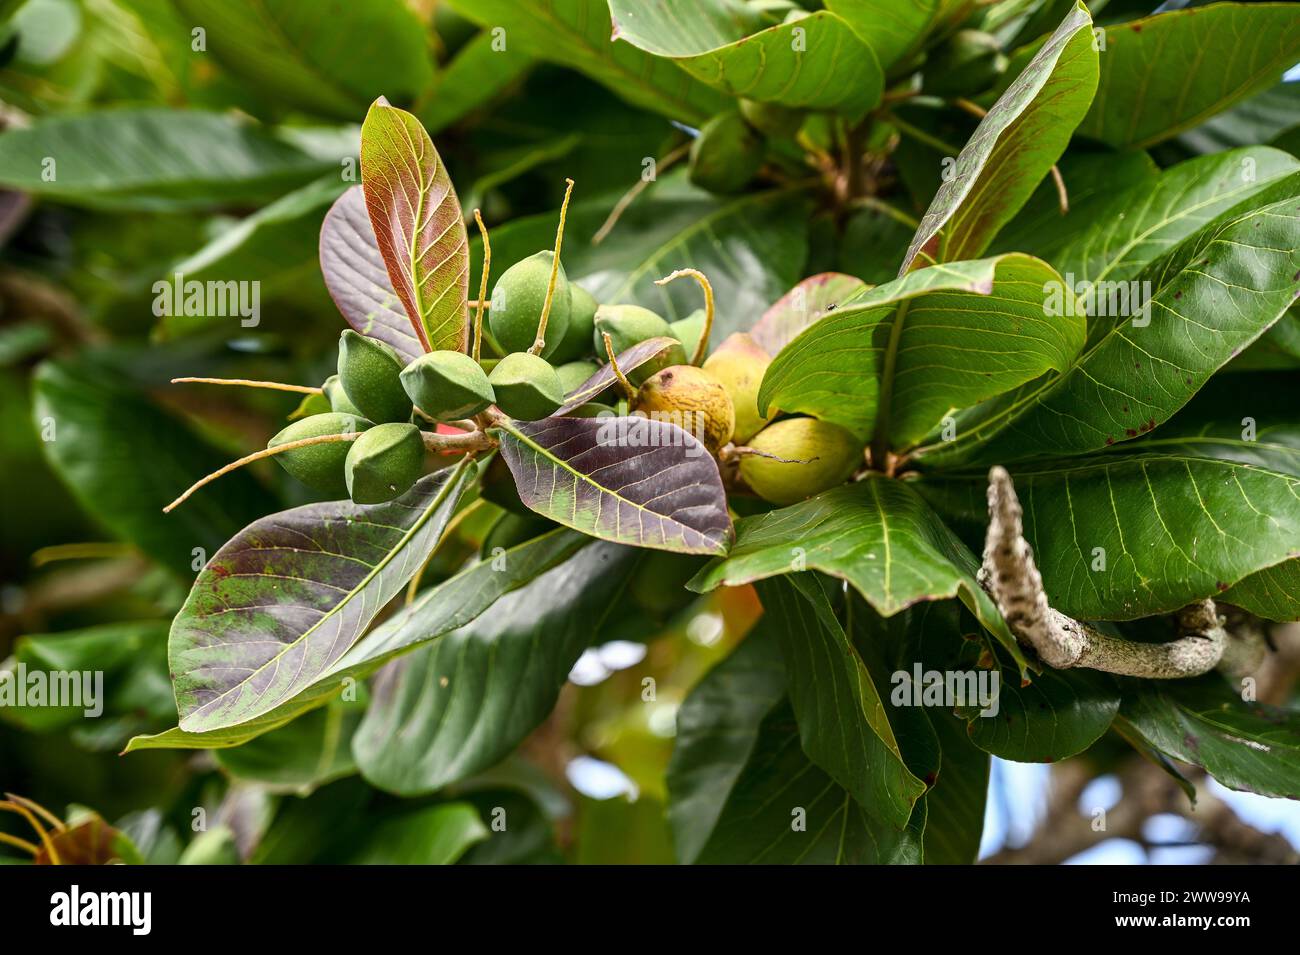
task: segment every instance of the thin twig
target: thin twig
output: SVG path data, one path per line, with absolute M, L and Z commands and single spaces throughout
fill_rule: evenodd
M 859 196 L 850 201 L 850 208 L 864 208 L 879 212 L 907 227 L 914 230 L 918 229 L 920 225 L 918 220 L 875 196 Z
M 322 387 L 290 384 L 268 381 L 241 379 L 230 379 L 199 377 L 179 377 L 171 379 L 171 383 L 200 383 L 231 386 L 240 386 L 307 394 L 322 394 Z
M 629 403 L 635 399 L 637 392 L 619 367 L 613 351 L 611 337 L 608 332 L 602 332 L 603 340 L 611 371 Z
M 481 235 L 483 250 L 483 262 L 478 302 L 474 325 L 474 334 L 472 356 L 475 362 L 480 361 L 480 354 L 482 335 L 482 323 L 489 278 L 491 258 L 491 250 L 488 232 L 477 207 L 473 214 Z
M 709 281 L 703 273 L 693 268 L 677 269 L 667 276 L 656 281 L 655 285 L 662 286 L 684 276 L 693 278 L 700 286 L 704 292 L 706 316 L 704 326 L 690 363 L 694 365 L 700 365 L 706 355 L 714 318 L 715 306 L 713 290 Z
M 249 463 L 289 451 L 324 443 L 356 440 L 362 432 L 336 434 L 315 436 L 301 439 L 264 449 L 234 461 L 203 477 L 162 510 L 167 514 L 186 500 L 197 490 L 214 480 Z
M 50 858 L 51 864 L 60 865 L 58 853 L 47 832 L 30 810 L 20 803 L 13 801 L 0 802 L 0 808 L 21 815 L 38 835 L 42 844 Z
M 545 299 L 537 330 L 535 342 L 528 350 L 530 354 L 540 355 L 545 346 L 545 333 L 547 326 L 561 261 L 561 252 L 567 208 L 574 184 L 572 178 L 566 178 L 566 189 L 560 212 L 553 257 L 553 261 Z
M 604 222 L 592 238 L 591 245 L 598 245 L 607 237 L 628 207 L 655 180 L 642 177 L 619 199 Z M 655 175 L 668 168 L 688 153 L 692 143 L 688 141 L 676 147 L 655 163 Z
M 35 857 L 40 852 L 39 847 L 32 843 L 14 836 L 0 832 L 0 844 L 8 844 L 27 852 Z

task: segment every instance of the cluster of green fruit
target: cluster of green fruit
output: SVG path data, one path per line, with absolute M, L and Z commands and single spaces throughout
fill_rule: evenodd
M 861 462 L 861 443 L 840 427 L 811 418 L 774 419 L 758 413 L 757 394 L 771 357 L 749 334 L 733 333 L 697 368 L 687 356 L 704 357 L 710 321 L 705 309 L 673 323 L 637 304 L 600 305 L 586 289 L 570 282 L 549 249 L 514 264 L 494 284 L 489 307 L 490 340 L 502 357 L 480 361 L 461 351 L 439 350 L 424 354 L 407 364 L 390 346 L 349 329 L 340 338 L 337 371 L 301 410 L 302 416 L 270 439 L 269 448 L 328 435 L 357 435 L 351 440 L 315 443 L 282 452 L 275 457 L 290 474 L 316 490 L 364 504 L 384 503 L 406 492 L 425 470 L 424 428 L 471 419 L 493 406 L 516 420 L 537 420 L 551 415 L 599 370 L 600 361 L 654 338 L 668 342 L 653 360 L 628 369 L 624 410 L 684 425 L 716 456 L 729 444 L 746 445 L 739 462 L 740 476 L 756 494 L 773 503 L 788 504 L 844 481 Z M 573 410 L 576 417 L 616 412 L 620 407 L 592 401 Z M 619 403 L 613 386 L 606 394 Z

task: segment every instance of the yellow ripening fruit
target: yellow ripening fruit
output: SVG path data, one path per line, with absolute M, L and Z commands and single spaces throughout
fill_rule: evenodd
M 778 505 L 792 504 L 837 486 L 846 481 L 863 461 L 863 443 L 847 430 L 831 423 L 808 417 L 782 419 L 769 425 L 748 441 L 748 447 L 762 454 L 747 454 L 741 457 L 739 468 L 741 476 L 752 490 L 765 500 Z
M 734 409 L 725 388 L 701 369 L 690 365 L 674 365 L 657 372 L 645 380 L 638 390 L 632 409 L 654 419 L 677 425 L 701 440 L 711 454 L 716 455 L 731 439 L 735 423 Z
M 773 359 L 748 333 L 734 333 L 724 340 L 702 365 L 703 369 L 727 390 L 735 410 L 735 428 L 732 440 L 738 443 L 746 441 L 766 426 L 775 415 L 776 409 L 769 409 L 769 415 L 765 417 L 759 414 L 757 396 L 766 370 Z

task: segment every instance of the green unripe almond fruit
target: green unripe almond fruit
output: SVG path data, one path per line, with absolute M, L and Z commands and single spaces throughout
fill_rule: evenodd
M 357 504 L 378 504 L 394 499 L 407 491 L 421 475 L 425 451 L 419 428 L 413 424 L 387 423 L 374 426 L 352 443 L 345 460 L 345 477 L 349 496 Z
M 706 313 L 704 309 L 697 309 L 685 318 L 670 323 L 670 334 L 682 344 L 685 355 L 689 357 L 694 355 L 703 332 L 706 318 Z
M 797 134 L 803 123 L 805 116 L 804 111 L 771 103 L 765 103 L 747 99 L 741 99 L 739 105 L 741 116 L 755 129 L 767 136 L 776 139 L 791 139 Z
M 401 371 L 400 379 L 405 392 L 419 409 L 437 421 L 453 421 L 469 418 L 481 412 L 495 402 L 495 395 L 487 374 L 473 358 L 461 352 L 442 350 L 421 355 Z
M 676 365 L 663 369 L 647 379 L 638 390 L 632 409 L 654 419 L 677 425 L 695 436 L 715 456 L 731 439 L 735 423 L 734 409 L 726 389 L 702 369 L 689 365 Z
M 563 338 L 553 354 L 547 356 L 549 360 L 559 364 L 575 361 L 589 355 L 594 332 L 594 318 L 599 305 L 589 291 L 574 283 L 570 283 L 571 305 L 568 326 Z
M 758 393 L 766 370 L 773 359 L 748 333 L 734 333 L 724 340 L 702 365 L 703 369 L 727 390 L 735 411 L 735 426 L 733 441 L 743 443 L 766 426 L 775 415 L 775 409 L 770 409 L 769 416 L 760 415 L 758 408 Z
M 1009 61 L 1001 51 L 999 42 L 994 35 L 978 30 L 961 30 L 951 36 L 927 58 L 923 73 L 923 89 L 925 93 L 941 96 L 953 96 L 979 93 L 991 86 L 1006 69 Z
M 327 400 L 332 411 L 364 417 L 360 411 L 350 400 L 343 389 L 338 374 L 328 376 L 322 386 L 322 393 Z
M 726 112 L 713 117 L 701 129 L 690 150 L 689 180 L 695 185 L 710 192 L 727 194 L 740 191 L 752 180 L 762 166 L 765 150 L 763 136 L 751 127 L 738 112 Z
M 337 364 L 339 381 L 348 399 L 366 418 L 377 423 L 407 421 L 411 414 L 411 402 L 402 386 L 400 378 L 403 362 L 391 347 L 375 339 L 348 329 L 341 334 Z
M 595 362 L 582 360 L 569 362 L 556 368 L 556 373 L 560 381 L 561 387 L 566 396 L 581 386 L 599 370 L 599 366 Z
M 495 393 L 497 406 L 508 415 L 519 420 L 538 420 L 549 416 L 564 403 L 564 393 L 555 369 L 543 358 L 523 352 L 515 352 L 502 359 L 494 368 L 489 378 Z
M 321 443 L 278 454 L 274 458 L 287 472 L 307 486 L 338 499 L 346 497 L 345 462 L 352 442 L 337 441 Z M 294 422 L 272 437 L 268 443 L 268 449 L 307 438 L 364 432 L 373 425 L 370 421 L 351 414 L 331 412 L 309 416 Z
M 490 331 L 497 344 L 507 352 L 525 352 L 534 344 L 545 301 L 554 259 L 554 253 L 546 249 L 516 263 L 500 276 L 492 290 L 489 314 Z M 560 265 L 544 338 L 543 356 L 554 354 L 566 335 L 571 315 L 572 290 Z
M 649 309 L 634 305 L 601 305 L 596 314 L 594 340 L 598 359 L 603 363 L 608 360 L 602 333 L 609 333 L 615 356 L 643 341 L 658 337 L 674 338 L 671 328 L 664 319 Z M 687 360 L 686 350 L 675 344 L 658 357 L 633 369 L 623 369 L 632 384 L 639 384 L 658 371 L 673 365 L 684 364 Z
M 831 423 L 808 417 L 798 417 L 778 421 L 768 426 L 748 441 L 748 447 L 773 457 L 751 454 L 741 456 L 739 468 L 741 476 L 752 490 L 765 500 L 778 505 L 790 505 L 845 482 L 863 461 L 863 443 L 846 430 Z

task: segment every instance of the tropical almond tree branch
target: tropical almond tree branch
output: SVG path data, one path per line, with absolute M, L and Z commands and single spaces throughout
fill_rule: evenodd
M 989 523 L 979 580 L 998 604 L 1010 628 L 1022 642 L 1032 647 L 1045 664 L 1060 669 L 1083 667 L 1134 677 L 1161 679 L 1198 676 L 1218 667 L 1233 676 L 1251 672 L 1262 658 L 1263 642 L 1259 634 L 1228 635 L 1213 600 L 1207 598 L 1183 609 L 1177 614 L 1182 636 L 1166 643 L 1135 642 L 1110 634 L 1062 614 L 1049 605 L 1031 549 L 1023 534 L 1022 509 L 1009 474 L 1002 466 L 990 470 L 988 494 Z

